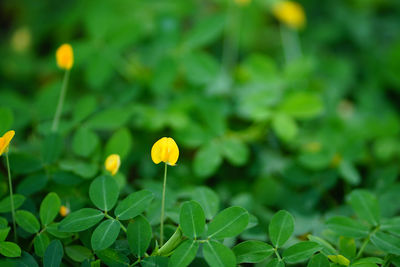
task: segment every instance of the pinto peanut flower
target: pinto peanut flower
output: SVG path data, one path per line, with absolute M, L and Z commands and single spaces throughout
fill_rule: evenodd
M 70 44 L 63 44 L 57 49 L 56 53 L 56 57 L 57 65 L 62 69 L 69 70 L 72 68 L 74 61 L 73 49 L 72 48 Z
M 62 217 L 63 217 L 67 216 L 70 212 L 70 209 L 67 207 L 63 205 L 60 207 L 60 208 L 59 212 Z
M 303 8 L 298 2 L 283 0 L 285 1 L 279 1 L 273 8 L 273 13 L 277 19 L 289 27 L 296 30 L 301 28 L 305 26 L 306 18 L 305 13 Z
M 167 174 L 167 169 L 168 165 L 175 166 L 176 163 L 179 157 L 179 149 L 176 143 L 172 138 L 168 137 L 163 137 L 156 142 L 153 146 L 151 150 L 151 156 L 152 160 L 155 164 L 159 164 L 161 162 L 165 163 L 164 171 L 164 175 L 162 197 L 161 207 L 160 226 L 160 245 L 163 246 L 164 235 L 164 231 L 163 227 L 164 223 L 165 199 L 166 188 Z
M 15 131 L 11 130 L 7 132 L 1 137 L 0 138 L 0 156 L 4 153 L 8 151 L 8 149 L 9 145 L 15 134 Z
M 106 158 L 105 165 L 105 169 L 109 172 L 114 176 L 118 171 L 121 164 L 120 157 L 118 154 L 111 154 Z
M 174 166 L 176 163 L 178 159 L 179 155 L 179 149 L 176 143 L 172 138 L 168 137 L 164 137 L 160 139 L 153 145 L 153 146 L 151 150 L 151 157 L 153 161 L 156 164 L 160 164 L 158 163 L 163 162 L 169 165 Z

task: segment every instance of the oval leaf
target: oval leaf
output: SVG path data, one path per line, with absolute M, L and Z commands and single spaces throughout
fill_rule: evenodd
M 379 205 L 377 200 L 374 195 L 369 192 L 365 190 L 354 190 L 350 195 L 349 202 L 359 218 L 366 221 L 371 224 L 375 226 L 379 224 L 380 218 L 380 214 Z
M 292 215 L 288 212 L 284 210 L 282 210 L 278 212 L 273 216 L 269 225 L 269 236 L 271 241 L 275 247 L 279 247 L 283 246 L 293 233 L 294 229 L 294 219 Z
M 171 258 L 170 258 L 168 266 L 171 267 L 185 267 L 189 265 L 194 259 L 196 256 L 199 246 L 199 245 L 196 241 L 192 240 L 187 240 L 181 244 L 174 252 Z
M 309 262 L 307 266 L 308 267 L 329 267 L 330 265 L 329 261 L 326 256 L 321 253 L 314 255 Z
M 45 252 L 43 262 L 43 266 L 46 267 L 59 267 L 61 263 L 64 252 L 63 251 L 63 247 L 60 241 L 58 240 L 53 240 L 48 246 Z
M 53 221 L 56 217 L 60 209 L 61 203 L 60 199 L 56 193 L 52 192 L 45 197 L 40 206 L 40 219 L 43 225 L 46 226 Z
M 342 216 L 336 216 L 338 217 L 333 217 L 329 219 L 326 223 L 329 229 L 330 229 L 342 236 L 358 238 L 362 238 L 367 236 L 369 232 L 367 227 L 357 222 L 350 218 Z
M 301 242 L 294 245 L 285 250 L 283 254 L 283 257 L 286 263 L 294 263 L 301 262 L 309 258 L 316 252 L 322 249 L 322 248 L 318 243 L 309 241 L 304 241 L 306 242 Z
M 91 250 L 83 246 L 77 245 L 73 245 L 71 246 L 65 247 L 65 253 L 73 260 L 77 262 L 83 262 L 84 260 L 93 258 L 93 256 Z
M 206 218 L 210 220 L 216 215 L 219 209 L 220 204 L 220 200 L 218 196 L 214 191 L 209 188 L 205 187 L 199 187 L 194 190 L 193 196 L 193 200 L 197 201 L 202 207 L 204 211 Z
M 46 233 L 41 233 L 34 237 L 34 248 L 36 255 L 40 256 L 38 257 L 43 257 L 46 250 L 50 242 L 50 240 Z
M 377 232 L 371 236 L 371 241 L 376 247 L 389 254 L 390 253 L 398 255 L 400 255 L 400 238 L 381 232 Z
M 113 244 L 117 238 L 120 231 L 120 223 L 116 220 L 112 219 L 108 219 L 101 223 L 94 231 L 91 238 L 91 242 L 93 250 L 97 251 L 106 249 L 107 248 Z
M 62 232 L 78 232 L 83 231 L 91 227 L 96 224 L 104 218 L 104 214 L 101 211 L 89 208 L 86 208 L 79 210 L 70 214 L 66 218 L 61 221 L 58 227 L 58 230 Z
M 225 246 L 218 242 L 213 240 L 209 240 L 204 244 L 203 249 L 203 255 L 207 263 L 212 267 L 232 267 L 236 266 L 236 261 L 235 256 L 231 250 Z
M 11 211 L 11 203 L 9 195 L 8 197 L 6 197 L 0 201 L 0 213 L 12 212 Z M 13 198 L 14 202 L 14 208 L 15 210 L 19 208 L 24 202 L 25 200 L 25 196 L 18 194 L 14 194 Z
M 12 242 L 7 242 L 3 241 L 1 242 L 0 243 L 0 254 L 6 257 L 20 257 L 21 255 L 21 251 L 20 247 L 16 244 Z
M 40 226 L 39 222 L 35 216 L 31 213 L 27 211 L 23 210 L 18 210 L 15 215 L 15 217 L 17 224 L 27 232 L 32 234 L 36 233 L 40 230 Z
M 248 224 L 249 220 L 249 216 L 248 212 L 244 209 L 240 207 L 231 207 L 222 211 L 209 223 L 208 228 L 207 236 L 210 238 L 221 239 L 228 237 L 232 237 L 237 235 L 241 233 L 245 229 Z
M 243 263 L 257 263 L 262 261 L 274 253 L 274 251 L 273 247 L 268 244 L 265 243 L 260 241 L 246 241 L 237 245 L 232 249 L 234 253 L 236 256 L 236 260 L 238 264 Z
M 129 223 L 127 230 L 127 237 L 129 244 L 130 249 L 135 256 L 142 257 L 145 253 L 150 243 L 152 236 L 152 230 L 151 226 L 145 217 L 140 215 L 136 217 L 133 221 Z
M 139 215 L 148 208 L 150 204 L 154 197 L 153 193 L 147 190 L 143 190 L 136 192 L 132 193 L 118 204 L 115 210 L 116 217 L 120 220 L 127 220 L 135 217 Z
M 117 201 L 119 193 L 119 188 L 117 182 L 111 177 L 107 175 L 103 175 L 95 179 L 91 184 L 89 190 L 89 196 L 91 200 L 95 206 L 102 210 L 107 211 L 111 210 Z
M 182 231 L 184 235 L 190 238 L 196 239 L 204 232 L 205 224 L 205 217 L 204 212 L 201 205 L 194 201 L 190 201 L 183 204 L 181 208 L 180 215 L 180 224 Z

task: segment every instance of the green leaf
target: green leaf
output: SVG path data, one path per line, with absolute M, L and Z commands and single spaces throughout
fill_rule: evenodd
M 52 223 L 46 227 L 46 231 L 53 236 L 56 237 L 60 239 L 64 239 L 72 236 L 74 234 L 67 232 L 62 232 L 58 230 L 59 223 Z
M 211 176 L 218 169 L 222 162 L 222 158 L 221 153 L 218 146 L 214 142 L 210 142 L 200 148 L 197 152 L 194 159 L 193 164 L 194 171 L 197 176 L 204 178 Z
M 58 230 L 62 232 L 78 232 L 83 231 L 93 226 L 103 219 L 105 215 L 101 211 L 94 209 L 89 208 L 85 208 L 80 210 L 73 212 L 60 222 Z
M 35 236 L 34 241 L 34 248 L 36 255 L 40 256 L 38 257 L 43 257 L 45 252 L 47 248 L 50 243 L 50 239 L 49 238 L 45 232 L 44 232 Z
M 400 235 L 400 217 L 394 217 L 394 218 L 383 220 L 381 224 L 380 229 L 396 235 Z
M 65 252 L 68 257 L 77 262 L 82 262 L 87 259 L 92 259 L 93 257 L 91 250 L 83 246 L 77 245 L 71 245 L 73 246 L 69 246 L 65 247 Z
M 367 236 L 369 232 L 367 227 L 357 222 L 350 218 L 342 216 L 338 216 L 328 219 L 326 222 L 327 227 L 338 234 L 342 236 L 352 237 L 357 238 L 362 238 Z
M 3 241 L 1 242 L 0 243 L 0 254 L 6 257 L 20 257 L 21 255 L 21 251 L 20 247 L 16 244 L 12 242 L 9 242 Z
M 4 107 L 0 107 L 0 119 L 1 117 L 0 124 L 0 135 L 2 135 L 12 127 L 14 121 L 14 117 L 11 109 L 9 108 Z
M 298 128 L 295 120 L 291 117 L 285 114 L 278 114 L 273 117 L 272 125 L 275 132 L 277 136 L 281 139 L 285 141 L 289 141 L 293 140 L 296 136 L 298 132 Z
M 360 183 L 361 179 L 360 174 L 357 169 L 351 162 L 345 160 L 341 162 L 339 167 L 339 171 L 342 177 L 349 183 L 353 185 L 357 185 Z
M 72 145 L 73 150 L 76 155 L 80 156 L 87 157 L 92 154 L 98 145 L 99 145 L 100 141 L 99 137 L 91 130 L 87 128 L 83 127 L 79 127 L 75 134 L 73 138 Z
M 120 220 L 127 220 L 136 217 L 148 208 L 150 204 L 154 197 L 153 193 L 147 190 L 143 190 L 136 192 L 132 193 L 119 203 L 116 208 L 114 213 L 116 217 Z
M 371 224 L 375 226 L 379 224 L 380 218 L 380 214 L 379 205 L 374 195 L 369 192 L 365 190 L 355 190 L 350 194 L 349 201 L 353 209 L 356 213 L 359 218 L 366 221 Z
M 274 251 L 273 247 L 266 243 L 259 241 L 247 241 L 240 243 L 237 245 L 232 249 L 236 257 L 237 264 L 244 263 L 257 263 L 262 261 L 274 253 Z
M 132 113 L 129 109 L 116 107 L 117 108 L 108 108 L 96 114 L 90 118 L 86 124 L 87 127 L 97 130 L 114 130 L 120 127 L 126 123 L 129 119 Z
M 197 187 L 194 191 L 192 196 L 193 200 L 197 201 L 202 207 L 204 211 L 205 215 L 208 220 L 211 220 L 215 215 L 218 212 L 220 204 L 220 200 L 217 194 L 212 190 L 206 187 Z
M 321 245 L 322 247 L 321 253 L 322 252 L 329 255 L 333 255 L 339 253 L 333 247 L 332 245 L 325 240 L 319 237 L 311 235 L 308 235 L 307 237 L 310 241 L 315 242 Z
M 157 256 L 150 256 L 152 257 L 148 257 L 142 260 L 141 265 L 142 263 L 142 267 L 167 267 L 169 259 L 167 257 Z
M 375 232 L 371 237 L 371 241 L 376 247 L 380 249 L 386 253 L 390 253 L 398 255 L 400 255 L 400 238 L 381 232 Z
M 63 255 L 64 255 L 62 243 L 58 240 L 53 240 L 48 246 L 45 252 L 43 260 L 43 266 L 46 267 L 59 267 L 61 263 Z
M 107 175 L 103 175 L 95 179 L 91 184 L 89 190 L 89 196 L 94 205 L 98 208 L 102 210 L 107 211 L 111 210 L 116 203 L 118 199 L 119 193 L 119 188 L 117 182 L 111 177 Z
M 0 228 L 0 241 L 5 241 L 11 229 L 10 227 L 3 227 L 5 228 Z
M 326 256 L 325 256 L 321 253 L 314 255 L 309 262 L 307 266 L 308 267 L 329 267 L 330 265 L 329 261 Z
M 356 256 L 356 244 L 354 238 L 344 237 L 345 236 L 340 236 L 339 241 L 339 248 L 340 254 L 347 258 L 351 260 L 352 259 Z
M 21 256 L 18 260 L 18 267 L 39 267 L 39 266 L 36 261 L 34 257 L 26 252 L 24 251 L 22 251 L 22 255 Z
M 290 263 L 296 263 L 304 261 L 312 256 L 316 252 L 321 250 L 322 248 L 318 243 L 309 241 L 304 241 L 306 242 L 302 242 L 295 244 L 284 251 L 283 256 L 285 262 Z
M 271 262 L 270 260 L 266 266 L 267 267 L 285 267 L 284 261 L 280 260 L 279 260 L 276 258 L 272 259 Z
M 145 253 L 149 246 L 152 236 L 152 229 L 149 223 L 145 217 L 141 215 L 139 215 L 132 221 L 128 224 L 127 231 L 127 237 L 129 245 L 131 251 L 135 256 L 142 257 Z
M 125 267 L 129 266 L 129 258 L 124 254 L 118 251 L 108 248 L 108 249 L 97 251 L 96 254 L 101 260 L 103 263 L 110 267 Z
M 197 239 L 204 231 L 205 227 L 205 217 L 204 212 L 201 206 L 195 201 L 188 201 L 183 204 L 180 211 L 180 218 L 179 222 L 182 229 L 183 234 L 188 237 L 193 239 Z
M 292 215 L 288 212 L 284 210 L 280 210 L 282 211 L 279 211 L 273 216 L 269 225 L 269 237 L 271 241 L 275 247 L 279 247 L 283 246 L 293 233 L 294 229 L 294 219 Z
M 0 201 L 0 213 L 4 213 L 11 212 L 11 199 L 8 195 L 8 197 L 6 197 Z M 24 202 L 26 198 L 25 197 L 25 196 L 18 194 L 14 194 L 13 196 L 14 204 L 14 208 L 15 210 L 19 208 Z
M 196 241 L 192 240 L 186 240 L 174 251 L 169 261 L 168 267 L 185 267 L 189 265 L 194 259 L 196 256 L 199 246 L 199 245 Z
M 23 210 L 19 210 L 15 212 L 15 217 L 17 224 L 27 232 L 32 234 L 36 233 L 40 230 L 40 226 L 39 222 L 35 216 L 31 213 L 27 211 Z
M 232 267 L 236 266 L 236 261 L 235 256 L 231 250 L 225 246 L 218 242 L 213 240 L 210 240 L 205 243 L 204 242 L 203 251 L 203 255 L 207 263 L 212 267 Z
M 201 85 L 205 85 L 211 83 L 215 79 L 218 72 L 219 65 L 215 58 L 209 54 L 205 52 L 200 51 L 194 51 L 190 53 L 187 53 L 183 59 L 182 59 L 187 80 L 193 84 Z
M 320 97 L 316 94 L 307 92 L 296 92 L 288 96 L 283 102 L 280 108 L 281 112 L 286 114 L 295 118 L 303 119 L 307 119 L 312 118 L 317 116 L 323 112 L 323 104 Z
M 42 154 L 43 162 L 47 164 L 50 164 L 54 162 L 59 158 L 62 153 L 64 145 L 62 137 L 58 134 L 56 133 L 50 133 L 50 134 L 46 136 L 43 142 L 42 149 Z
M 108 220 L 103 221 L 94 231 L 91 238 L 91 243 L 93 250 L 98 251 L 106 249 L 114 243 L 118 236 L 121 228 L 120 223 L 116 220 L 112 219 L 108 219 Z
M 128 154 L 131 148 L 132 144 L 132 136 L 130 132 L 127 128 L 122 128 L 115 132 L 108 141 L 105 147 L 105 155 L 107 156 L 111 154 L 118 154 L 121 158 L 121 159 L 125 158 Z
M 240 207 L 230 207 L 225 209 L 218 214 L 216 216 L 208 225 L 207 236 L 210 238 L 221 239 L 229 237 L 233 237 L 241 233 L 245 229 L 248 224 L 249 220 L 249 216 L 248 212 L 244 209 Z
M 239 139 L 235 138 L 224 138 L 222 141 L 221 148 L 221 152 L 232 165 L 240 166 L 246 163 L 248 159 L 249 155 L 249 150 L 246 144 Z
M 53 192 L 51 192 L 45 197 L 40 206 L 40 219 L 43 225 L 46 226 L 53 221 L 56 217 L 60 209 L 61 205 L 61 201 L 57 194 Z

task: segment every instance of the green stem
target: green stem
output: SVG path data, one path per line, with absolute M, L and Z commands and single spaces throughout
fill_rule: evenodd
M 165 201 L 166 181 L 167 179 L 167 163 L 165 163 L 164 176 L 163 185 L 162 198 L 161 209 L 160 226 L 160 246 L 163 246 L 164 232 L 163 225 L 164 227 L 164 219 Z
M 109 215 L 105 212 L 104 214 L 106 218 L 114 220 L 117 220 L 120 224 L 122 230 L 126 233 L 127 231 L 126 227 L 122 224 L 123 223 L 116 218 L 113 218 L 113 217 Z
M 158 255 L 165 256 L 169 254 L 172 251 L 183 241 L 182 232 L 179 226 L 175 232 L 171 237 L 157 252 Z
M 14 233 L 14 241 L 17 242 L 16 222 L 15 219 L 15 211 L 13 195 L 12 184 L 10 168 L 9 160 L 8 155 L 8 151 L 6 154 L 6 159 L 8 175 L 9 190 L 10 196 L 11 211 L 13 223 Z
M 277 248 L 275 246 L 274 250 L 275 254 L 280 262 L 282 259 L 279 253 Z
M 371 236 L 376 233 L 379 229 L 379 226 L 377 226 L 374 230 L 370 232 L 362 244 L 355 258 L 356 259 L 360 258 L 366 246 L 370 240 Z
M 53 131 L 51 132 L 56 132 L 58 129 L 59 122 L 63 107 L 63 105 L 65 98 L 69 77 L 70 70 L 66 70 L 65 74 L 63 79 L 62 86 L 60 94 L 56 111 L 53 121 L 51 130 Z

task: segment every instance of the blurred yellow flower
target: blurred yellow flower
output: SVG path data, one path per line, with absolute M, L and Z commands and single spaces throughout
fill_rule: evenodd
M 328 258 L 334 263 L 344 266 L 349 266 L 350 262 L 347 258 L 341 255 L 328 255 Z
M 305 24 L 306 20 L 305 13 L 303 7 L 298 3 L 293 1 L 289 1 L 283 0 L 285 1 L 279 1 L 273 8 L 273 12 L 274 14 L 277 19 L 291 28 L 296 29 L 302 28 Z
M 73 50 L 70 44 L 63 44 L 57 49 L 56 54 L 56 58 L 58 66 L 62 69 L 64 69 L 68 70 L 72 68 L 74 61 Z
M 11 45 L 15 52 L 25 52 L 29 47 L 31 43 L 31 33 L 27 27 L 21 27 L 14 32 L 11 39 Z
M 8 150 L 9 145 L 11 141 L 15 134 L 15 131 L 11 130 L 7 132 L 1 137 L 0 138 L 0 156 L 5 152 L 9 151 Z
M 108 156 L 105 162 L 105 166 L 106 170 L 110 172 L 112 174 L 110 175 L 115 175 L 118 171 L 121 163 L 120 158 L 121 157 L 117 154 L 112 154 Z
M 64 217 L 68 215 L 70 213 L 70 209 L 67 207 L 63 205 L 60 207 L 60 212 L 59 210 L 60 215 Z
M 241 6 L 245 6 L 250 4 L 251 2 L 251 0 L 234 0 L 237 5 Z
M 169 165 L 174 166 L 176 163 L 178 159 L 179 155 L 179 150 L 177 145 L 173 139 L 169 137 L 164 137 L 160 139 L 153 145 L 153 146 L 151 150 L 151 157 L 154 163 L 157 164 L 161 162 L 165 162 Z
M 321 143 L 316 141 L 315 142 L 311 142 L 306 144 L 304 147 L 306 151 L 316 153 L 320 151 L 322 147 Z

